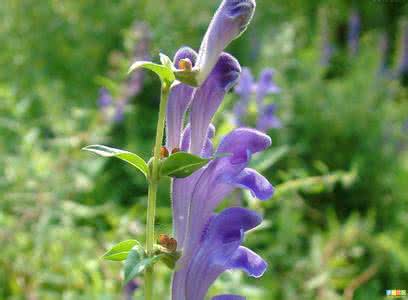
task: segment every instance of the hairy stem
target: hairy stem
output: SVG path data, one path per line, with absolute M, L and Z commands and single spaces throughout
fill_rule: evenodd
M 162 82 L 160 105 L 158 118 L 154 151 L 154 157 L 153 157 L 151 173 L 149 177 L 148 198 L 147 218 L 146 227 L 146 251 L 148 255 L 152 255 L 155 235 L 155 219 L 156 203 L 159 175 L 160 148 L 161 148 L 163 139 L 165 123 L 165 118 L 168 94 L 170 86 L 164 82 Z M 146 269 L 145 274 L 145 300 L 153 300 L 153 287 L 154 269 L 152 267 Z

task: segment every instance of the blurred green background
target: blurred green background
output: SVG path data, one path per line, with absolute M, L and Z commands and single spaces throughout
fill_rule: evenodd
M 146 186 L 143 176 L 125 164 L 93 156 L 80 150 L 85 145 L 99 143 L 136 152 L 147 159 L 151 152 L 158 108 L 159 82 L 151 73 L 137 73 L 130 80 L 125 72 L 133 60 L 147 58 L 158 61 L 159 51 L 171 56 L 184 44 L 197 49 L 219 1 L 99 0 L 64 1 L 52 0 L 1 0 L 0 9 L 0 299 L 126 299 L 121 282 L 120 263 L 101 261 L 100 257 L 112 244 L 128 238 L 143 240 L 146 203 Z M 269 269 L 261 280 L 250 279 L 238 272 L 223 274 L 210 292 L 237 292 L 255 300 L 268 299 L 368 300 L 385 299 L 385 289 L 408 289 L 408 111 L 407 62 L 403 58 L 408 46 L 402 36 L 408 34 L 404 20 L 408 15 L 408 1 L 344 1 L 282 1 L 258 0 L 256 15 L 249 29 L 227 49 L 257 76 L 265 66 L 276 69 L 276 81 L 283 91 L 267 99 L 279 105 L 277 113 L 284 128 L 269 130 L 274 144 L 268 151 L 255 159 L 254 164 L 277 188 L 276 196 L 263 203 L 244 197 L 246 204 L 266 216 L 262 227 L 249 235 L 245 243 L 262 255 L 269 263 Z M 170 199 L 164 183 L 159 198 L 157 228 L 159 233 L 171 233 Z M 239 96 L 230 93 L 215 121 L 219 138 L 231 127 L 231 108 Z M 358 50 L 353 53 L 348 48 L 349 18 L 354 9 L 362 19 Z M 159 266 L 155 288 L 159 300 L 168 296 L 169 270 Z M 110 91 L 112 103 L 108 106 L 102 104 L 99 94 L 102 86 Z M 136 290 L 135 299 L 141 299 L 141 291 Z

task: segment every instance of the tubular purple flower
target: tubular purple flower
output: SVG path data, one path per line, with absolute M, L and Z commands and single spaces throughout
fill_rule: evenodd
M 172 185 L 172 199 L 173 221 L 173 234 L 178 243 L 179 250 L 184 243 L 185 233 L 188 220 L 188 212 L 194 187 L 201 175 L 204 169 L 201 169 L 186 178 L 173 180 Z M 202 157 L 208 157 L 212 156 L 213 152 L 211 139 L 214 135 L 215 129 L 213 125 L 210 125 L 207 134 L 207 141 L 202 153 Z M 189 125 L 184 129 L 181 147 L 181 151 L 188 151 L 190 140 L 190 127 Z
M 210 162 L 207 166 L 182 181 L 178 179 L 174 180 L 173 191 L 173 204 L 181 202 L 188 203 L 187 221 L 177 223 L 180 227 L 177 232 L 184 232 L 184 237 L 178 236 L 183 242 L 178 244 L 183 253 L 179 261 L 180 270 L 175 273 L 173 280 L 173 299 L 177 300 L 194 299 L 203 299 L 209 286 L 216 277 L 226 269 L 239 267 L 235 260 L 227 260 L 223 263 L 214 267 L 210 277 L 197 277 L 197 282 L 190 282 L 189 273 L 193 274 L 206 265 L 210 268 L 212 261 L 203 262 L 200 257 L 210 256 L 201 251 L 208 251 L 212 254 L 214 250 L 205 250 L 207 246 L 215 245 L 214 241 L 204 243 L 206 234 L 211 223 L 213 212 L 220 202 L 237 188 L 244 188 L 250 190 L 252 195 L 262 200 L 270 199 L 274 190 L 270 183 L 261 175 L 254 170 L 247 167 L 251 154 L 265 150 L 271 143 L 270 137 L 256 130 L 245 128 L 240 128 L 234 130 L 223 138 L 217 150 L 216 154 L 229 153 L 229 156 L 220 157 Z M 241 239 L 234 244 L 233 251 L 228 248 L 220 248 L 220 255 L 228 256 L 229 250 L 232 254 L 240 246 Z M 179 187 L 187 185 L 185 180 L 189 180 L 188 195 L 180 193 Z M 189 286 L 200 284 L 200 289 L 189 290 Z M 255 272 L 248 272 L 255 276 L 262 275 Z M 197 293 L 192 298 L 192 293 Z
M 351 55 L 356 55 L 358 50 L 359 42 L 359 37 L 361 29 L 361 24 L 360 17 L 357 11 L 355 9 L 351 14 L 349 21 L 348 41 L 348 45 L 349 51 Z
M 256 254 L 247 248 L 240 246 L 243 240 L 245 232 L 256 227 L 261 223 L 262 219 L 257 213 L 243 208 L 234 207 L 226 209 L 219 214 L 211 217 L 208 223 L 207 227 L 202 236 L 200 246 L 193 258 L 186 273 L 186 280 L 185 299 L 192 299 L 199 300 L 204 299 L 209 287 L 217 278 L 220 274 L 229 269 L 239 269 L 245 271 L 249 276 L 258 277 L 262 276 L 267 266 L 266 262 Z
M 170 151 L 175 148 L 180 148 L 180 139 L 185 113 L 192 99 L 194 88 L 183 83 L 177 82 L 172 87 L 168 98 L 166 124 L 166 138 L 167 136 L 166 146 Z M 177 67 L 182 59 L 188 59 L 194 66 L 197 55 L 195 51 L 187 47 L 179 49 L 174 58 L 174 65 Z
M 256 4 L 255 0 L 224 0 L 216 12 L 212 20 L 201 44 L 196 67 L 193 70 L 197 71 L 196 79 L 199 85 L 204 82 L 216 64 L 219 56 L 232 40 L 240 36 L 245 31 L 253 16 L 255 10 Z
M 217 63 L 208 77 L 200 87 L 196 89 L 191 105 L 191 109 L 190 120 L 192 137 L 190 145 L 190 152 L 199 155 L 205 142 L 206 134 L 210 123 L 213 117 L 225 95 L 238 80 L 241 72 L 240 66 L 237 60 L 227 53 L 222 53 L 219 58 Z

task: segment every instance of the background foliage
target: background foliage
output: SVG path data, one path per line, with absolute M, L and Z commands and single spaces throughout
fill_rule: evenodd
M 248 31 L 227 49 L 257 75 L 266 66 L 275 68 L 282 93 L 267 100 L 277 103 L 284 128 L 269 131 L 273 141 L 272 149 L 254 162 L 278 189 L 272 200 L 260 204 L 245 196 L 243 201 L 265 215 L 265 223 L 245 241 L 269 262 L 270 268 L 261 280 L 248 279 L 238 273 L 225 274 L 215 285 L 213 292 L 234 292 L 237 288 L 250 299 L 384 299 L 386 289 L 408 289 L 408 162 L 407 145 L 408 89 L 397 70 L 402 49 L 400 23 L 408 14 L 406 1 L 276 1 L 258 0 L 256 18 Z M 99 260 L 104 251 L 113 243 L 130 238 L 143 240 L 146 189 L 143 177 L 125 164 L 94 157 L 79 150 L 87 144 L 102 143 L 139 153 L 146 159 L 151 155 L 158 105 L 158 83 L 152 74 L 141 75 L 143 87 L 127 100 L 123 119 L 116 122 L 98 106 L 98 90 L 107 87 L 119 104 L 127 85 L 126 70 L 135 57 L 148 56 L 157 61 L 160 51 L 172 56 L 181 45 L 198 46 L 218 1 L 97 0 L 71 1 L 1 0 L 0 8 L 0 299 L 120 299 L 124 294 L 120 279 L 120 265 Z M 358 9 L 363 24 L 358 54 L 352 57 L 347 50 L 347 23 L 352 8 Z M 170 200 L 164 186 L 159 197 L 157 228 L 163 233 L 171 232 Z M 230 93 L 216 121 L 219 139 L 231 126 L 230 108 L 238 97 Z M 327 30 L 335 52 L 328 64 L 321 65 L 323 29 Z M 170 272 L 160 267 L 157 293 L 166 297 Z M 388 36 L 389 49 L 384 58 L 380 43 L 383 34 Z M 326 12 L 327 26 L 322 29 L 322 11 Z

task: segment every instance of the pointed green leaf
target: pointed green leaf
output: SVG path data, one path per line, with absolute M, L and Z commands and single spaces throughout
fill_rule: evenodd
M 137 69 L 142 68 L 152 71 L 158 75 L 162 81 L 167 82 L 171 84 L 175 79 L 175 76 L 171 67 L 172 66 L 160 65 L 152 62 L 146 61 L 138 61 L 134 63 L 133 63 L 128 72 L 129 73 L 130 73 Z
M 171 69 L 173 68 L 173 64 L 170 58 L 164 54 L 162 53 L 160 53 L 160 60 L 163 66 L 167 67 L 167 68 Z
M 140 157 L 136 154 L 126 151 L 109 147 L 102 145 L 90 145 L 82 149 L 88 151 L 89 151 L 104 157 L 116 157 L 132 165 L 138 169 L 146 176 L 148 172 L 148 167 L 145 161 Z
M 139 242 L 136 240 L 126 240 L 119 243 L 114 246 L 107 252 L 102 256 L 103 259 L 115 261 L 121 261 L 126 259 L 131 249 L 135 246 L 140 246 Z
M 186 152 L 178 152 L 171 155 L 165 160 L 163 162 L 161 166 L 160 173 L 163 176 L 167 176 L 179 178 L 183 178 L 189 176 L 194 172 L 207 164 L 211 159 L 205 159 Z
M 163 254 L 156 255 L 149 257 L 147 257 L 142 247 L 136 247 L 130 251 L 128 256 L 125 262 L 124 271 L 124 280 L 126 284 L 133 279 L 147 268 L 154 265 L 156 263 L 162 258 Z

